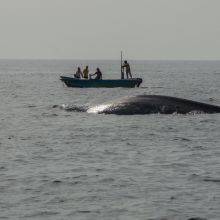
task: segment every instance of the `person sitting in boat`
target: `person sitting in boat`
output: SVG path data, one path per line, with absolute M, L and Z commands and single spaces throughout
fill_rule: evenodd
M 81 71 L 80 67 L 78 67 L 76 73 L 75 72 L 74 77 L 80 79 L 82 77 L 83 77 L 82 71 Z
M 131 71 L 129 63 L 125 60 L 123 65 L 122 66 L 124 72 L 124 68 L 127 76 L 127 80 L 130 76 L 131 79 L 132 77 Z
M 89 74 L 89 70 L 87 65 L 86 67 L 83 71 L 83 77 L 86 79 L 88 79 Z
M 90 75 L 91 76 L 92 76 L 96 75 L 95 79 L 97 79 L 101 80 L 102 78 L 102 73 L 99 68 L 97 68 L 95 73 Z

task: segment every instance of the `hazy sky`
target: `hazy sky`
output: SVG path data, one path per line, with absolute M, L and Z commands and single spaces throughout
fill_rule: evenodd
M 0 58 L 35 58 L 102 59 L 118 59 L 120 56 L 120 49 L 124 51 L 127 57 L 131 59 L 220 59 L 220 0 L 0 0 Z

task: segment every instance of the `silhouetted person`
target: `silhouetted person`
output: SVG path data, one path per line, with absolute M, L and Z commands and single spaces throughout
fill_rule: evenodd
M 102 74 L 99 68 L 97 68 L 95 73 L 90 76 L 92 76 L 96 75 L 95 79 L 102 79 Z
M 86 67 L 83 71 L 83 77 L 86 79 L 88 79 L 89 71 L 88 66 L 86 66 Z
M 131 79 L 132 77 L 131 71 L 129 63 L 125 60 L 123 66 L 122 67 L 124 72 L 124 68 L 127 76 L 127 80 L 130 76 Z
M 80 79 L 82 77 L 83 77 L 82 71 L 81 71 L 80 67 L 78 67 L 76 73 L 75 72 L 74 77 Z

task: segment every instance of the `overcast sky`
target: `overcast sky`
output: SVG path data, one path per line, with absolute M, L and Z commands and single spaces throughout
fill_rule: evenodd
M 121 49 L 126 55 L 130 59 L 220 59 L 220 0 L 0 0 L 0 58 L 26 58 L 89 59 L 119 59 Z

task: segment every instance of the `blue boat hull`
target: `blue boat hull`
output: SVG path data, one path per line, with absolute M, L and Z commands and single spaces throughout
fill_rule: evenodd
M 128 88 L 139 87 L 142 82 L 142 80 L 141 78 L 123 79 L 106 79 L 102 80 L 92 79 L 79 79 L 70 77 L 62 76 L 60 78 L 61 82 L 62 81 L 69 87 L 88 88 L 90 88 L 95 87 L 93 88 L 104 87 L 110 88 L 119 87 L 126 87 Z

